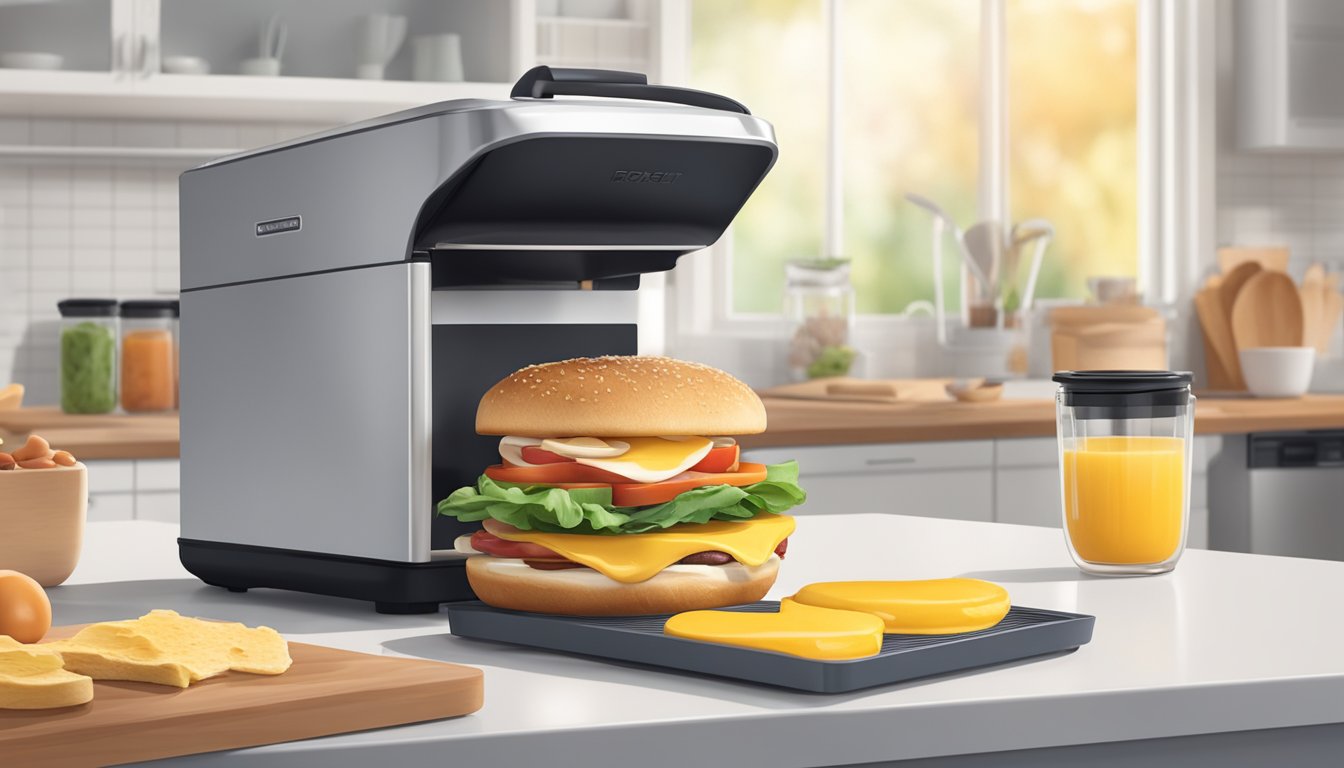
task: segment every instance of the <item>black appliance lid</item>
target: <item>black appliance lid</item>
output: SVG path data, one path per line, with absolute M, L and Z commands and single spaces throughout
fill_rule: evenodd
M 118 302 L 114 299 L 87 298 L 66 299 L 57 303 L 58 309 L 62 317 L 116 317 Z
M 178 313 L 178 302 L 174 300 L 128 300 L 120 303 L 120 315 L 125 318 L 159 318 L 176 317 Z

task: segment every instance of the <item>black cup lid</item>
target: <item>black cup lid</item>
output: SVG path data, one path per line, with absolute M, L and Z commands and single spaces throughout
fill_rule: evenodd
M 120 313 L 123 318 L 161 318 L 176 317 L 178 313 L 178 302 L 174 300 L 128 300 L 120 303 Z
M 82 298 L 62 300 L 57 304 L 60 314 L 64 317 L 116 317 L 118 302 L 114 299 Z
M 1119 394 L 1168 391 L 1188 388 L 1192 382 L 1192 372 L 1113 370 L 1095 371 L 1059 371 L 1051 379 L 1060 384 L 1066 392 L 1106 394 Z
M 1061 371 L 1051 378 L 1061 385 L 1061 401 L 1063 405 L 1074 409 L 1073 416 L 1079 419 L 1122 419 L 1171 417 L 1179 415 L 1179 409 L 1189 405 L 1192 376 L 1191 372 L 1154 371 Z

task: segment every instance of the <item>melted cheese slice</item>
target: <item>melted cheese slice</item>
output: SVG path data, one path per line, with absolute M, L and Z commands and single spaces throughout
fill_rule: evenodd
M 822 660 L 845 660 L 869 657 L 877 654 L 882 647 L 884 625 L 881 619 L 869 613 L 809 606 L 787 599 L 781 601 L 779 613 L 759 613 L 707 610 L 686 612 L 671 617 L 664 626 L 664 634 L 675 637 L 751 648 Z
M 630 447 L 616 458 L 596 458 L 574 457 L 578 463 L 590 466 L 614 473 L 638 483 L 654 483 L 669 479 L 689 469 L 703 459 L 713 447 L 713 440 L 703 437 L 681 437 L 674 439 L 658 437 L 624 437 L 606 442 L 613 443 L 618 441 Z
M 531 531 L 521 531 L 486 520 L 484 524 L 487 530 L 503 539 L 537 544 L 553 551 L 565 558 L 589 567 L 616 581 L 630 583 L 645 581 L 686 556 L 705 551 L 722 551 L 747 566 L 758 566 L 769 560 L 778 544 L 794 532 L 795 522 L 793 517 L 766 513 L 745 522 L 712 521 L 704 524 L 682 524 L 660 531 L 639 534 L 609 535 L 562 534 Z
M 1009 593 L 997 584 L 976 579 L 951 578 L 919 581 L 876 581 L 826 582 L 807 585 L 790 599 L 813 606 L 872 613 L 883 621 L 889 634 L 955 634 L 986 629 L 995 625 L 1006 615 L 1010 607 Z

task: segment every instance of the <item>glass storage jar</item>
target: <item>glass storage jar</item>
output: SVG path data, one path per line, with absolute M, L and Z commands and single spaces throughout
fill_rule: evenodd
M 1059 386 L 1056 399 L 1064 533 L 1068 549 L 1079 568 L 1089 573 L 1113 575 L 1155 574 L 1173 570 L 1184 549 L 1188 531 L 1194 404 L 1190 373 L 1163 371 L 1064 371 L 1053 375 Z
M 121 325 L 121 402 L 123 410 L 129 413 L 171 411 L 177 406 L 177 377 L 176 302 L 167 300 L 133 300 L 122 302 L 120 307 Z
M 852 345 L 855 316 L 855 294 L 850 278 L 850 261 L 838 259 L 794 260 L 786 264 L 785 314 L 790 328 L 789 362 L 791 374 L 795 380 L 848 375 L 857 353 Z
M 60 402 L 65 413 L 89 414 L 109 413 L 117 406 L 117 301 L 113 299 L 69 299 L 57 303 L 62 319 L 60 343 Z

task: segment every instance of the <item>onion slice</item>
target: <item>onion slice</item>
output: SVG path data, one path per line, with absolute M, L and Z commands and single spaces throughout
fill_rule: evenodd
M 579 459 L 597 459 L 614 458 L 627 453 L 630 449 L 630 444 L 616 440 L 609 441 L 591 437 L 568 438 L 547 439 L 539 443 L 542 449 L 568 458 Z
M 542 445 L 542 439 L 512 436 L 505 436 L 500 440 L 499 452 L 503 460 L 513 465 L 530 467 L 539 466 L 523 460 L 521 453 L 522 447 L 536 447 Z

